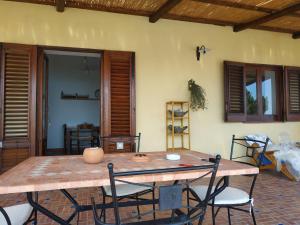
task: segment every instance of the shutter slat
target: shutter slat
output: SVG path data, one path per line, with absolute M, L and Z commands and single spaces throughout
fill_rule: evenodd
M 105 76 L 104 82 L 107 81 L 109 85 L 104 86 L 104 90 L 110 92 L 109 98 L 104 96 L 104 105 L 107 105 L 110 110 L 105 114 L 103 119 L 104 123 L 103 127 L 107 127 L 110 129 L 104 129 L 104 135 L 109 136 L 128 136 L 135 135 L 135 120 L 133 116 L 134 112 L 135 103 L 133 98 L 135 93 L 134 86 L 133 65 L 134 67 L 133 54 L 134 53 L 128 52 L 104 51 L 103 58 L 103 64 L 104 78 Z M 104 145 L 104 152 L 121 152 L 116 150 L 115 144 Z M 125 144 L 123 152 L 128 152 L 133 151 L 132 144 Z
M 297 74 L 292 73 L 288 74 L 289 95 L 289 109 L 290 113 L 295 114 L 295 113 L 298 114 L 300 113 L 300 73 L 299 75 Z
M 238 63 L 225 62 L 224 64 L 225 82 L 225 120 L 228 121 L 237 122 L 246 120 L 245 119 L 245 107 L 244 84 L 244 64 Z
M 131 64 L 130 58 L 126 57 L 125 58 L 119 57 L 115 57 L 117 58 L 112 57 L 111 60 L 111 133 L 114 135 L 130 135 L 130 125 L 131 121 L 130 120 L 130 77 L 131 73 L 130 68 L 130 62 Z
M 287 108 L 286 113 L 286 119 L 289 121 L 300 121 L 300 68 L 292 67 L 286 67 L 285 70 L 286 93 Z
M 4 104 L 5 108 L 4 113 L 4 136 L 12 138 L 13 137 L 28 137 L 29 113 L 29 99 L 30 69 L 30 54 L 23 53 L 11 51 L 6 51 L 5 53 L 4 76 L 5 88 Z

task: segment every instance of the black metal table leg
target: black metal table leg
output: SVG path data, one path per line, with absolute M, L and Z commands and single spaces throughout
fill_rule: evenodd
M 74 207 L 74 211 L 69 217 L 67 220 L 65 220 L 56 215 L 55 214 L 39 204 L 38 201 L 37 194 L 34 201 L 33 197 L 33 193 L 27 193 L 27 197 L 28 201 L 34 209 L 36 211 L 33 213 L 37 214 L 37 211 L 41 212 L 41 213 L 50 218 L 58 223 L 62 225 L 69 225 L 70 223 L 79 212 L 84 211 L 91 210 L 91 206 L 90 205 L 86 206 L 80 206 L 78 203 L 66 190 L 62 189 L 63 190 L 60 190 L 65 197 L 71 202 Z
M 39 212 L 61 225 L 70 225 L 70 223 L 79 212 L 82 212 L 92 210 L 92 205 L 79 205 L 77 201 L 74 199 L 72 195 L 68 193 L 65 189 L 61 189 L 63 190 L 60 190 L 65 197 L 71 202 L 74 208 L 74 212 L 70 215 L 68 219 L 64 219 L 58 216 L 38 203 L 37 198 L 33 199 L 33 193 L 29 192 L 28 194 L 27 192 L 27 199 L 29 203 L 37 213 L 37 211 Z M 158 200 L 148 200 L 144 199 L 146 200 L 138 201 L 121 202 L 118 207 L 128 207 L 140 205 L 149 205 L 158 204 Z M 106 203 L 105 205 L 101 204 L 97 204 L 96 208 L 113 208 L 113 204 L 111 203 Z
M 42 206 L 37 202 L 33 199 L 33 194 L 30 192 L 28 192 L 27 195 L 27 199 L 29 203 L 33 208 L 46 216 L 50 218 L 56 222 L 61 225 L 70 225 L 70 223 L 59 217 L 47 209 Z
M 24 224 L 24 225 L 26 224 L 30 224 L 37 225 L 37 210 L 35 210 L 34 207 L 28 219 Z M 38 202 L 38 192 L 35 192 L 35 201 Z
M 37 225 L 37 210 L 34 210 L 34 225 Z M 35 201 L 38 202 L 38 192 L 35 192 Z

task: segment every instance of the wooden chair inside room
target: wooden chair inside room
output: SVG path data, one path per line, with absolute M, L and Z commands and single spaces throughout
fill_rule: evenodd
M 71 132 L 70 137 L 70 153 L 73 154 L 82 154 L 84 149 L 85 148 L 89 147 L 93 147 L 96 145 L 95 128 L 93 124 L 84 123 L 82 124 L 77 125 L 76 130 L 76 131 Z

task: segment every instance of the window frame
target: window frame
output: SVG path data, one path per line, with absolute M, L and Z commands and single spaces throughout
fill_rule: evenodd
M 225 122 L 233 122 L 256 123 L 281 122 L 284 121 L 285 98 L 284 89 L 285 84 L 284 79 L 284 67 L 279 65 L 275 65 L 247 63 L 234 62 L 228 61 L 224 61 L 225 75 L 225 91 L 224 95 L 225 99 Z M 230 76 L 228 73 L 228 65 L 236 65 L 243 66 L 244 70 L 243 77 L 244 82 L 243 84 L 245 109 L 244 112 L 244 116 L 237 117 L 227 110 L 231 107 L 227 105 L 230 104 L 229 93 L 233 91 L 230 88 L 230 83 L 228 83 L 228 77 Z M 276 85 L 276 114 L 272 115 L 264 115 L 263 111 L 262 94 L 262 81 L 264 72 L 269 70 L 275 71 Z M 258 105 L 258 113 L 255 115 L 247 115 L 247 105 L 246 84 L 247 72 L 251 70 L 256 70 L 256 80 L 257 84 L 256 89 Z M 230 118 L 236 118 L 233 120 Z
M 283 75 L 283 71 L 282 66 L 271 65 L 249 64 L 245 64 L 245 79 L 246 81 L 247 72 L 251 69 L 255 70 L 256 72 L 256 90 L 258 106 L 258 110 L 256 115 L 248 115 L 247 112 L 247 99 L 245 99 L 246 109 L 246 122 L 275 122 L 282 121 L 283 117 L 282 116 L 282 111 L 283 105 L 280 93 L 282 93 L 283 79 L 282 80 Z M 262 90 L 263 76 L 265 71 L 274 71 L 275 73 L 276 85 L 276 114 L 270 115 L 264 115 L 263 111 Z M 244 88 L 246 89 L 246 82 Z M 247 96 L 244 97 L 247 98 Z

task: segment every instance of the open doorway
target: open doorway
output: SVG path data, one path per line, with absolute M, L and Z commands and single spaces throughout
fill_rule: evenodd
M 84 146 L 92 146 L 96 145 L 97 136 L 99 136 L 101 119 L 100 87 L 101 53 L 91 53 L 67 51 L 47 50 L 44 53 L 44 69 L 43 92 L 43 154 L 48 155 L 81 154 Z M 80 142 L 77 139 L 84 136 Z
M 36 114 L 37 118 L 36 147 L 36 155 L 49 155 L 82 154 L 85 147 L 94 146 L 100 144 L 98 136 L 117 139 L 120 137 L 136 135 L 135 124 L 135 54 L 130 52 L 84 49 L 65 48 L 59 47 L 45 47 L 41 46 L 38 50 L 37 83 L 37 97 Z M 88 140 L 85 145 L 81 146 L 76 139 L 76 133 L 79 125 L 83 125 L 82 129 L 92 130 L 94 140 Z M 128 152 L 131 149 L 117 149 L 115 145 L 103 146 L 104 153 Z M 92 129 L 86 125 L 92 125 Z

